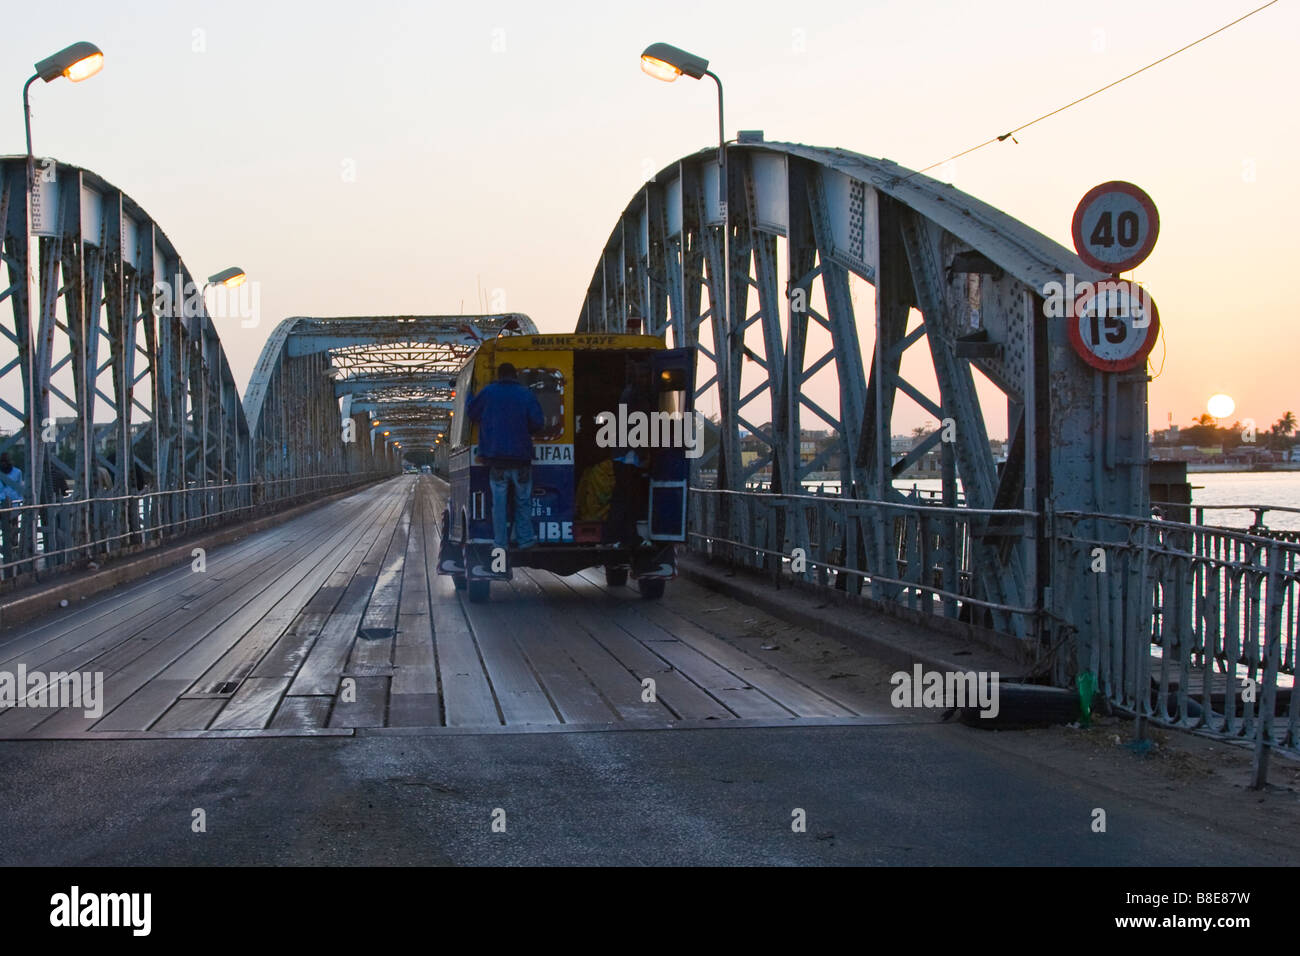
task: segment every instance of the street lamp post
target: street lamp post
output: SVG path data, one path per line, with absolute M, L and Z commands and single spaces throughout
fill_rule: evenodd
M 26 431 L 27 503 L 33 505 L 40 492 L 41 464 L 37 439 L 37 370 L 35 366 L 37 336 L 42 308 L 33 265 L 32 242 L 34 225 L 33 208 L 35 192 L 35 165 L 31 131 L 30 88 L 38 79 L 48 83 L 60 77 L 66 77 L 72 82 L 80 82 L 98 73 L 103 64 L 103 53 L 93 43 L 79 41 L 34 64 L 35 73 L 24 83 L 22 94 L 26 144 L 26 192 L 24 242 L 23 251 L 25 264 L 24 287 L 26 295 L 27 315 L 26 345 L 28 362 Z M 35 519 L 29 519 L 27 536 L 32 555 L 36 550 Z
M 723 233 L 723 257 L 721 303 L 722 328 L 725 342 L 715 342 L 716 347 L 725 364 L 719 371 L 719 382 L 730 394 L 731 378 L 731 352 L 733 325 L 731 314 L 729 188 L 724 118 L 724 103 L 723 86 L 719 77 L 708 69 L 708 60 L 666 43 L 656 42 L 647 47 L 641 57 L 642 70 L 649 75 L 666 82 L 673 82 L 678 76 L 685 75 L 695 79 L 708 76 L 716 83 L 718 96 L 718 130 L 719 202 Z M 737 477 L 731 473 L 734 457 L 732 444 L 724 434 L 721 446 L 721 455 L 728 482 Z
M 648 75 L 666 82 L 672 82 L 682 74 L 698 79 L 706 75 L 716 83 L 718 97 L 718 128 L 719 202 L 723 227 L 724 251 L 722 293 L 722 313 L 728 336 L 731 328 L 729 264 L 729 196 L 724 118 L 724 94 L 720 78 L 708 68 L 708 60 L 666 43 L 654 43 L 647 47 L 641 57 L 642 68 Z
M 201 292 L 201 296 L 204 300 L 204 307 L 206 311 L 206 292 L 209 287 L 214 285 L 232 289 L 243 285 L 247 277 L 243 269 L 239 267 L 229 267 L 210 276 L 203 286 Z M 205 460 L 203 469 L 205 498 L 211 485 L 205 454 Z M 221 473 L 221 478 L 224 483 L 225 464 L 224 455 L 222 452 Z M 224 507 L 224 499 L 219 506 Z M 185 290 L 181 290 L 179 294 L 183 295 Z M 206 445 L 206 437 L 204 443 Z
M 38 79 L 48 83 L 64 75 L 72 82 L 79 82 L 96 74 L 103 66 L 103 53 L 95 45 L 85 41 L 79 41 L 34 64 L 35 73 L 25 82 L 22 93 L 26 140 L 27 190 L 27 218 L 26 237 L 28 244 L 28 270 L 30 275 L 30 243 L 32 231 L 32 209 L 35 186 L 34 156 L 31 129 L 31 117 L 29 93 L 31 87 Z M 29 301 L 29 329 L 31 307 Z
M 23 100 L 27 154 L 29 205 L 30 212 L 30 191 L 34 184 L 34 158 L 32 144 L 29 95 L 30 88 L 37 79 L 48 83 L 64 75 L 72 82 L 79 82 L 96 74 L 103 66 L 103 53 L 94 44 L 84 41 L 79 41 L 34 64 L 35 74 L 27 80 L 23 88 Z

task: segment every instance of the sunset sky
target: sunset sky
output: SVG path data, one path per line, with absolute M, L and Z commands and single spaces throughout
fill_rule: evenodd
M 260 327 L 218 326 L 242 389 L 270 330 L 284 316 L 523 311 L 545 331 L 571 331 L 598 253 L 618 214 L 650 173 L 717 140 L 713 84 L 653 82 L 637 66 L 641 49 L 659 39 L 706 56 L 727 86 L 727 132 L 763 128 L 768 139 L 843 147 L 919 169 L 1064 104 L 1209 32 L 1263 2 L 1110 0 L 1065 4 L 1028 0 L 702 4 L 511 3 L 143 2 L 9 5 L 0 39 L 1 85 L 10 91 L 0 153 L 24 152 L 19 92 L 35 61 L 78 39 L 94 41 L 107 54 L 103 73 L 80 85 L 62 81 L 32 89 L 35 152 L 90 168 L 131 195 L 156 219 L 198 277 L 237 263 L 260 285 Z M 1159 304 L 1165 336 L 1151 354 L 1150 424 L 1189 423 L 1217 391 L 1234 396 L 1238 414 L 1266 425 L 1300 404 L 1296 306 L 1288 291 L 1297 250 L 1300 57 L 1300 4 L 1283 0 L 1242 24 L 1075 108 L 931 174 L 1007 211 L 1067 246 L 1076 201 L 1094 184 L 1118 178 L 1142 185 L 1160 207 L 1162 231 L 1153 255 L 1134 273 Z M 907 411 L 893 425 L 904 433 L 925 416 Z

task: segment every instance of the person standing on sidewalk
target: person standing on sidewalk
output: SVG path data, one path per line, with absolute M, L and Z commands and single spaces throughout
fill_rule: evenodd
M 492 493 L 492 520 L 495 547 L 509 549 L 508 494 L 513 484 L 515 513 L 514 528 L 517 549 L 532 548 L 537 542 L 531 514 L 533 434 L 543 428 L 544 416 L 540 404 L 530 389 L 518 381 L 515 367 L 507 361 L 498 367 L 497 378 L 469 401 L 466 412 L 470 421 L 479 423 L 478 458 L 489 466 L 489 481 Z

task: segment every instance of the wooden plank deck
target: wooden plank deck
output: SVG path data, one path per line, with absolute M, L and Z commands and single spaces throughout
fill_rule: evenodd
M 308 733 L 325 728 L 485 731 L 668 727 L 685 720 L 789 722 L 820 718 L 878 723 L 891 717 L 881 701 L 854 700 L 842 690 L 758 660 L 707 626 L 696 600 L 668 593 L 662 601 L 644 601 L 633 588 L 609 588 L 598 570 L 563 578 L 544 572 L 518 569 L 512 582 L 494 584 L 491 602 L 471 605 L 435 567 L 446 484 L 432 478 L 403 476 L 368 488 L 211 553 L 203 575 L 184 567 L 160 573 L 20 628 L 0 632 L 0 671 L 95 673 L 103 678 L 103 711 L 88 716 L 83 709 L 23 706 L 0 710 L 0 738 L 91 738 L 108 731 L 145 737 L 198 731 Z M 644 690 L 647 677 L 656 684 L 653 698 Z

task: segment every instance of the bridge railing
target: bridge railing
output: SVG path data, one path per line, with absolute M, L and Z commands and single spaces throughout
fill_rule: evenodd
M 779 578 L 814 582 L 926 613 L 980 622 L 985 611 L 1025 623 L 1023 633 L 1044 636 L 1039 645 L 1058 685 L 1074 685 L 1081 674 L 1095 675 L 1097 689 L 1120 710 L 1161 725 L 1189 728 L 1300 753 L 1300 698 L 1292 693 L 1300 641 L 1300 533 L 1259 528 L 1239 530 L 1165 520 L 1076 512 L 1056 512 L 1043 518 L 1031 511 L 978 509 L 812 495 L 784 495 L 697 488 L 691 494 L 689 546 L 694 551 Z M 1048 566 L 1038 606 L 1015 606 L 991 600 L 981 586 L 977 541 L 1033 541 L 1040 532 Z M 946 553 L 957 557 L 945 567 Z
M 217 527 L 297 505 L 320 496 L 391 476 L 390 470 L 360 473 L 345 472 L 240 483 L 194 484 L 187 488 L 159 491 L 147 490 L 131 495 L 108 495 L 86 499 L 64 499 L 46 504 L 19 504 L 0 508 L 0 576 L 9 584 L 21 584 L 83 562 L 137 552 Z
M 1152 509 L 1163 516 L 1173 517 L 1179 514 L 1188 514 L 1194 525 L 1203 526 L 1207 524 L 1206 513 L 1210 511 L 1210 517 L 1219 519 L 1220 526 L 1236 524 L 1234 520 L 1249 513 L 1253 516 L 1250 532 L 1262 536 L 1300 543 L 1300 528 L 1267 528 L 1268 521 L 1297 524 L 1300 509 L 1286 506 L 1258 504 L 1218 504 L 1210 505 L 1152 501 Z
M 816 495 L 777 494 L 693 488 L 691 496 L 689 547 L 697 552 L 774 575 L 782 575 L 858 593 L 927 613 L 977 622 L 992 612 L 1020 620 L 1024 633 L 1035 633 L 1038 608 L 1008 604 L 987 598 L 974 564 L 973 531 L 987 535 L 994 524 L 1007 541 L 1033 537 L 1037 513 L 1012 509 L 992 510 Z
M 1067 646 L 1074 647 L 1076 671 L 1096 674 L 1098 687 L 1115 705 L 1162 725 L 1202 729 L 1221 736 L 1248 739 L 1300 753 L 1300 699 L 1293 694 L 1300 613 L 1300 543 L 1293 532 L 1277 534 L 1264 529 L 1237 530 L 1163 520 L 1060 511 L 1053 516 L 1051 533 L 1054 616 Z

